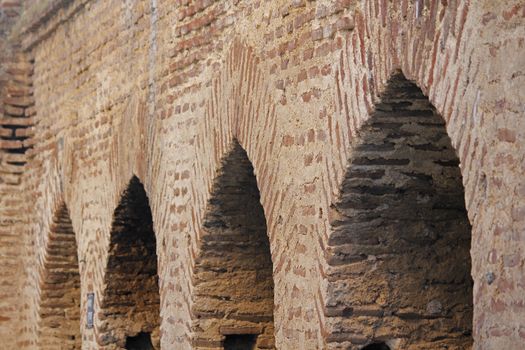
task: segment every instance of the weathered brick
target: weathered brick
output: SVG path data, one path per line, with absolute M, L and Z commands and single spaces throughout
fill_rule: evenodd
M 23 116 L 24 114 L 24 108 L 21 108 L 9 105 L 5 105 L 4 108 L 4 113 L 8 115 L 15 116 Z
M 0 140 L 0 149 L 19 149 L 23 147 L 23 142 L 19 140 Z

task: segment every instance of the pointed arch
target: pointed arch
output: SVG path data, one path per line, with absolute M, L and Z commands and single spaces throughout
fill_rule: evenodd
M 192 344 L 197 348 L 251 349 L 274 348 L 273 310 L 274 306 L 273 292 L 272 261 L 264 211 L 260 202 L 260 195 L 252 165 L 244 149 L 235 141 L 232 148 L 222 160 L 221 167 L 214 183 L 211 196 L 207 206 L 198 252 L 194 265 L 193 324 L 194 339 Z
M 470 249 L 471 229 L 464 203 L 464 192 L 458 160 L 446 130 L 444 121 L 417 86 L 398 73 L 391 78 L 368 123 L 363 126 L 354 145 L 349 166 L 342 184 L 339 201 L 332 206 L 331 219 L 332 231 L 325 254 L 329 268 L 325 312 L 330 325 L 327 340 L 330 348 L 360 349 L 365 344 L 381 344 L 394 341 L 400 349 L 418 345 L 424 348 L 466 348 L 472 344 L 472 290 Z
M 81 348 L 80 319 L 80 278 L 77 251 L 77 245 L 75 235 L 66 205 L 62 203 L 55 212 L 51 225 L 45 252 L 43 273 L 41 277 L 40 296 L 39 348 L 43 350 L 58 350 L 63 349 L 73 350 Z
M 155 348 L 159 349 L 160 301 L 157 268 L 156 241 L 149 202 L 144 187 L 138 178 L 134 176 L 129 183 L 121 198 L 120 202 L 114 212 L 107 265 L 105 277 L 105 289 L 101 304 L 101 322 L 98 341 L 100 345 L 107 345 L 114 344 L 119 348 L 127 348 L 138 340 L 142 343 L 151 342 Z

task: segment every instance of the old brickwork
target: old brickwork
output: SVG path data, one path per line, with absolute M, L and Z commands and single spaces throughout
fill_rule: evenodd
M 27 278 L 25 274 L 26 240 L 22 237 L 27 228 L 27 205 L 24 196 L 20 196 L 22 184 L 21 178 L 25 168 L 27 160 L 25 152 L 29 147 L 34 112 L 31 83 L 32 63 L 29 55 L 20 51 L 17 44 L 9 42 L 8 38 L 11 28 L 16 21 L 21 10 L 21 1 L 1 0 L 0 5 L 0 163 L 0 266 L 4 267 L 0 271 L 0 326 L 2 336 L 9 338 L 9 344 L 13 344 L 16 338 L 15 329 L 20 329 L 29 323 L 22 312 L 23 305 L 20 293 Z
M 7 349 L 35 349 L 53 337 L 44 336 L 49 329 L 72 330 L 71 343 L 80 335 L 83 349 L 122 349 L 143 341 L 164 349 L 232 349 L 244 342 L 263 349 L 469 349 L 520 349 L 525 341 L 525 124 L 524 120 L 525 8 L 524 1 L 460 0 L 46 0 L 27 5 L 19 20 L 0 20 L 10 37 L 0 44 L 14 54 L 1 59 L 1 67 L 0 258 L 0 334 Z M 87 293 L 95 293 L 94 328 L 87 328 Z M 70 311 L 78 301 L 73 262 L 77 262 L 80 276 L 80 312 Z M 55 301 L 49 293 L 49 275 L 57 286 Z M 63 309 L 46 312 L 59 298 Z
M 103 297 L 100 316 L 101 324 L 99 328 L 101 345 L 116 345 L 120 348 L 125 346 L 127 338 L 137 336 L 140 332 L 152 334 L 156 340 L 154 344 L 158 346 L 159 327 L 159 292 L 157 268 L 156 241 L 148 199 L 143 186 L 137 178 L 133 177 L 125 191 L 119 204 L 115 211 L 112 226 L 110 246 L 105 276 Z
M 327 315 L 334 327 L 330 332 L 330 344 L 366 344 L 370 338 L 383 339 L 399 339 L 395 345 L 403 349 L 423 349 L 432 348 L 467 349 L 472 341 L 472 281 L 470 275 L 470 228 L 464 202 L 464 193 L 458 161 L 444 127 L 444 121 L 436 112 L 418 87 L 397 73 L 389 81 L 371 117 L 361 128 L 360 135 L 355 139 L 349 167 L 342 184 L 340 201 L 331 208 L 333 232 L 325 249 L 329 266 L 327 271 L 329 286 L 326 303 Z
M 40 300 L 39 311 L 40 323 L 38 327 L 39 332 L 38 337 L 40 349 L 81 349 L 81 338 L 79 326 L 80 314 L 80 278 L 75 237 L 67 208 L 63 203 L 59 205 L 49 229 L 49 234 L 46 246 L 40 285 Z
M 221 349 L 223 337 L 235 338 L 244 335 L 257 335 L 256 349 L 274 348 L 272 262 L 265 218 L 252 166 L 245 152 L 238 143 L 234 141 L 233 149 L 226 154 L 214 185 L 203 222 L 203 229 L 199 237 L 200 245 L 194 268 L 193 314 L 196 319 L 192 329 L 197 337 L 193 341 L 194 347 L 206 349 L 213 348 Z

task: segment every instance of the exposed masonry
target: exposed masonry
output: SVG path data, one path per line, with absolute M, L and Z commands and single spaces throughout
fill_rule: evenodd
M 33 65 L 33 61 L 22 54 L 15 54 L 15 56 L 7 66 L 6 73 L 8 76 L 7 81 L 1 92 L 3 99 L 3 116 L 0 120 L 0 148 L 4 153 L 3 157 L 5 163 L 4 168 L 10 165 L 14 170 L 17 166 L 19 170 L 14 173 L 22 173 L 22 167 L 26 162 L 25 154 L 28 149 L 32 147 L 33 123 L 33 117 L 35 113 L 32 83 Z
M 43 269 L 40 296 L 41 300 L 39 313 L 40 317 L 39 330 L 39 348 L 43 350 L 68 350 L 81 349 L 80 318 L 80 280 L 76 240 L 66 205 L 61 205 L 54 217 L 48 239 Z
M 98 344 L 110 346 L 107 349 L 121 349 L 125 347 L 127 338 L 136 336 L 141 332 L 150 334 L 154 347 L 159 348 L 160 302 L 157 271 L 156 241 L 148 199 L 143 186 L 137 178 L 133 177 L 123 195 L 120 203 L 115 210 L 112 228 L 108 262 L 105 280 L 106 286 L 101 307 Z
M 256 175 L 271 243 L 275 306 L 273 310 L 275 348 L 310 350 L 335 348 L 397 350 L 443 346 L 461 347 L 463 329 L 472 328 L 473 350 L 521 348 L 525 340 L 525 310 L 523 303 L 525 268 L 525 162 L 525 121 L 523 117 L 525 49 L 525 5 L 523 0 L 380 1 L 376 0 L 144 0 L 112 1 L 90 0 L 44 0 L 30 2 L 13 31 L 8 51 L 0 34 L 0 115 L 34 126 L 35 136 L 19 140 L 15 136 L 34 127 L 1 128 L 0 177 L 0 347 L 11 349 L 37 349 L 39 339 L 40 284 L 49 231 L 36 229 L 53 221 L 50 206 L 58 197 L 67 199 L 82 261 L 81 288 L 96 295 L 95 329 L 81 325 L 84 349 L 121 347 L 149 337 L 147 329 L 132 336 L 126 312 L 106 318 L 103 303 L 107 282 L 118 269 L 107 270 L 115 200 L 132 173 L 137 175 L 148 189 L 158 246 L 161 313 L 160 339 L 163 349 L 191 349 L 202 330 L 197 327 L 196 262 L 203 233 L 203 222 L 218 166 L 227 146 L 236 137 L 247 151 Z M 413 295 L 411 308 L 403 308 L 404 292 L 417 291 L 428 268 L 401 274 L 409 286 L 398 288 L 397 241 L 391 247 L 381 244 L 346 245 L 337 241 L 338 225 L 349 212 L 364 216 L 378 208 L 330 208 L 337 201 L 348 169 L 344 193 L 369 201 L 382 196 L 395 198 L 397 193 L 366 195 L 351 182 L 368 181 L 364 186 L 379 187 L 390 177 L 398 186 L 413 169 L 412 157 L 409 164 L 348 165 L 377 151 L 356 149 L 381 124 L 372 114 L 390 76 L 399 69 L 421 88 L 446 122 L 446 129 L 461 162 L 466 207 L 472 227 L 473 320 L 463 327 L 461 310 L 449 310 L 448 300 L 434 284 L 435 295 L 427 302 L 427 294 Z M 413 238 L 401 244 L 410 270 L 420 265 L 428 246 Z M 449 244 L 452 253 L 428 249 L 428 266 L 436 265 L 437 276 L 448 266 L 435 260 L 468 255 L 462 244 Z M 254 337 L 214 333 L 213 340 L 228 348 Z M 386 172 L 381 178 L 355 178 L 352 171 L 375 167 Z M 404 211 L 402 206 L 393 209 L 404 217 L 427 210 L 419 203 Z M 391 238 L 392 223 L 370 233 L 370 237 Z M 31 63 L 18 74 L 9 73 L 7 61 Z M 393 132 L 424 128 L 416 123 L 393 128 L 390 122 L 382 124 Z M 24 88 L 16 95 L 8 95 L 3 88 L 12 81 Z M 348 223 L 347 237 L 359 237 L 359 222 Z M 0 9 L 14 6 L 22 0 L 0 0 Z M 452 282 L 449 291 L 468 309 Z M 101 340 L 118 335 L 118 344 L 105 345 Z M 432 164 L 433 168 L 457 172 L 457 167 Z M 403 230 L 413 234 L 410 220 L 404 219 Z M 458 327 L 445 334 L 442 330 L 455 321 Z M 387 300 L 399 295 L 390 308 L 377 295 Z M 16 106 L 14 96 L 31 107 Z M 393 151 L 386 149 L 381 156 L 387 160 Z M 424 177 L 413 182 L 429 187 Z M 451 274 L 462 273 L 459 261 Z M 366 284 L 360 289 L 355 281 L 361 277 Z M 7 29 L 0 14 L 0 30 Z M 441 240 L 428 240 L 439 248 Z
M 15 154 L 24 154 L 28 148 L 32 145 L 29 139 L 32 135 L 33 116 L 35 112 L 32 87 L 33 61 L 19 54 L 17 58 L 10 63 L 7 69 L 7 74 L 9 74 L 9 78 L 3 92 L 3 118 L 0 118 L 0 148 L 8 154 L 12 154 L 10 162 L 15 165 L 23 165 L 26 160 L 17 158 Z
M 0 272 L 0 336 L 3 348 L 22 348 L 26 340 L 21 333 L 14 330 L 22 328 L 22 321 L 25 329 L 36 333 L 38 318 L 38 311 L 16 301 L 23 295 L 26 274 L 28 270 L 25 260 L 33 267 L 33 277 L 43 266 L 36 267 L 34 259 L 29 258 L 23 237 L 27 222 L 23 217 L 28 211 L 28 202 L 21 194 L 21 182 L 28 156 L 23 151 L 25 142 L 27 147 L 31 142 L 33 119 L 31 115 L 35 113 L 32 84 L 33 64 L 29 54 L 22 53 L 17 44 L 9 41 L 12 26 L 17 20 L 22 8 L 22 0 L 0 0 L 0 264 L 2 268 Z M 30 309 L 34 320 L 30 326 L 20 313 Z M 34 300 L 36 300 L 37 288 L 35 288 Z
M 194 323 L 193 327 L 195 348 L 218 349 L 237 349 L 239 345 L 248 348 L 249 344 L 255 344 L 255 349 L 274 349 L 273 308 L 274 304 L 273 293 L 272 264 L 265 218 L 253 169 L 245 151 L 235 142 L 232 149 L 224 158 L 213 188 L 204 220 L 204 230 L 201 238 L 200 253 L 196 260 L 194 269 L 195 277 L 194 310 Z
M 331 268 L 329 297 L 326 307 L 326 315 L 332 319 L 332 332 L 328 339 L 331 348 L 360 349 L 364 343 L 387 341 L 400 349 L 466 349 L 472 344 L 472 281 L 470 275 L 470 227 L 465 210 L 463 186 L 458 161 L 446 132 L 444 122 L 417 86 L 398 74 L 392 78 L 368 124 L 363 127 L 356 143 L 342 188 L 341 199 L 333 209 L 335 218 L 332 223 L 335 229 L 326 254 Z
M 32 145 L 32 134 L 33 116 L 35 112 L 31 81 L 32 63 L 25 55 L 16 54 L 0 43 L 0 75 L 0 253 L 0 266 L 8 267 L 0 271 L 0 335 L 2 339 L 8 338 L 6 346 L 20 349 L 25 340 L 21 334 L 13 331 L 23 319 L 20 315 L 21 311 L 26 309 L 24 305 L 18 304 L 15 300 L 20 298 L 21 293 L 13 292 L 24 290 L 24 275 L 28 269 L 24 259 L 33 269 L 35 260 L 30 258 L 30 254 L 24 254 L 27 249 L 27 241 L 23 237 L 27 227 L 27 220 L 23 217 L 31 205 L 21 193 L 23 175 L 28 155 L 25 151 Z M 31 326 L 26 328 L 36 332 L 37 324 L 36 318 Z M 30 311 L 37 316 L 35 308 Z M 8 61 L 1 62 L 3 58 Z

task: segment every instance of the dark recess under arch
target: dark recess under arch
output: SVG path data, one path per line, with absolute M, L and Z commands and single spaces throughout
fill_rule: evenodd
M 472 288 L 470 254 L 471 229 L 464 204 L 464 192 L 458 159 L 447 134 L 444 121 L 416 85 L 397 73 L 390 81 L 368 123 L 363 126 L 353 148 L 349 166 L 341 188 L 341 198 L 333 207 L 332 234 L 329 239 L 326 257 L 330 266 L 328 294 L 325 309 L 332 328 L 326 340 L 335 347 L 345 344 L 351 349 L 359 349 L 364 337 L 370 341 L 376 338 L 400 339 L 400 349 L 411 345 L 426 348 L 467 348 L 472 342 Z
M 204 220 L 202 236 L 194 270 L 195 287 L 193 312 L 195 319 L 193 329 L 195 333 L 194 347 L 222 347 L 226 349 L 237 349 L 241 346 L 247 349 L 266 349 L 274 347 L 273 310 L 273 270 L 264 212 L 260 202 L 260 196 L 253 168 L 245 152 L 236 141 L 231 150 L 222 161 L 221 168 L 215 181 Z
M 39 348 L 43 350 L 55 350 L 60 349 L 75 350 L 81 348 L 80 320 L 80 279 L 76 240 L 68 210 L 65 204 L 61 204 L 55 214 L 52 221 L 46 249 L 46 253 L 40 291 L 40 299 Z
M 157 270 L 156 239 L 153 229 L 152 216 L 147 196 L 143 186 L 137 177 L 133 177 L 124 193 L 118 206 L 115 210 L 112 228 L 108 261 L 105 279 L 106 287 L 101 306 L 101 323 L 99 341 L 101 345 L 117 344 L 121 349 L 138 344 L 146 337 L 151 337 L 154 348 L 159 349 L 160 301 Z
M 362 350 L 390 350 L 390 347 L 384 343 L 372 343 L 374 344 L 370 344 L 362 348 Z

